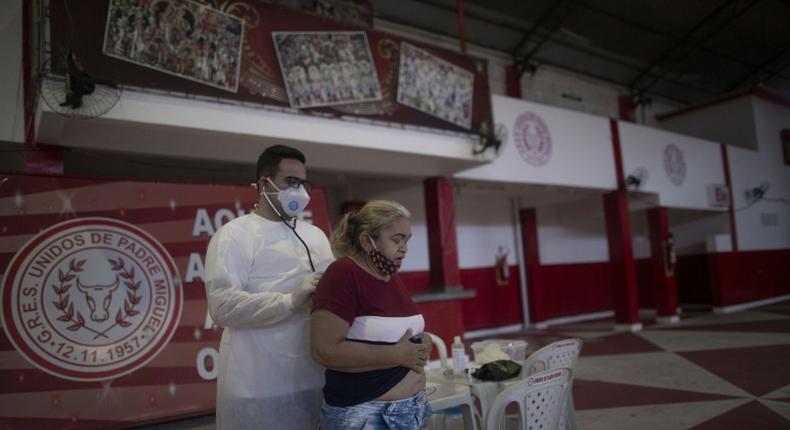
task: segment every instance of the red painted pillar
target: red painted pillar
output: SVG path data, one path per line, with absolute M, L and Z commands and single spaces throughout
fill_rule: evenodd
M 669 322 L 673 323 L 678 321 L 677 310 L 677 284 L 675 272 L 675 263 L 672 259 L 668 243 L 669 233 L 668 212 L 666 207 L 658 207 L 647 210 L 649 229 L 649 235 L 651 246 L 651 283 L 655 296 L 656 309 L 659 322 Z
M 518 67 L 516 64 L 512 64 L 505 67 L 505 85 L 506 95 L 510 97 L 517 98 L 521 98 L 522 95 L 521 90 L 520 80 L 518 74 Z
M 625 121 L 632 122 L 636 122 L 636 109 L 632 97 L 628 95 L 622 95 L 618 97 L 618 107 L 619 119 Z
M 466 40 L 465 27 L 464 8 L 464 4 L 463 0 L 456 0 L 456 8 L 458 24 L 459 40 L 460 46 L 460 50 L 462 53 L 466 53 Z
M 310 222 L 314 225 L 319 228 L 329 237 L 331 237 L 333 223 L 330 218 L 330 213 L 328 199 L 328 194 L 326 189 L 322 187 L 313 187 L 309 193 L 310 197 L 310 201 L 306 211 L 303 214 L 310 217 Z
M 627 195 L 625 191 L 618 190 L 603 195 L 609 251 L 609 258 L 613 284 L 615 319 L 616 326 L 634 331 L 641 329 L 638 313 L 638 294 L 636 276 L 631 237 L 631 228 L 628 207 Z
M 609 253 L 610 269 L 612 274 L 616 328 L 620 328 L 634 331 L 641 330 L 638 314 L 638 294 L 636 278 L 636 271 L 631 240 L 632 234 L 628 207 L 628 203 L 619 134 L 618 120 L 610 119 L 610 127 L 613 149 L 613 153 L 618 190 L 603 195 Z
M 443 177 L 435 177 L 424 180 L 424 190 L 429 252 L 430 274 L 430 290 L 443 290 L 449 287 L 461 287 L 457 247 L 455 219 L 454 190 L 452 179 Z
M 527 283 L 527 295 L 531 322 L 534 323 L 540 327 L 542 322 L 546 320 L 546 312 L 545 295 L 540 280 L 539 240 L 538 242 L 536 209 L 532 208 L 527 208 L 519 210 L 519 218 L 521 226 L 522 242 L 523 252 L 524 250 L 525 275 Z

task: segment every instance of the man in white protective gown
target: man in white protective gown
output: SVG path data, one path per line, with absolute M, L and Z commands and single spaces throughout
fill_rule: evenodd
M 219 352 L 216 424 L 218 430 L 274 429 L 301 430 L 316 429 L 322 401 L 323 369 L 311 359 L 309 335 L 310 299 L 323 270 L 334 258 L 327 237 L 319 228 L 304 222 L 297 222 L 296 217 L 308 204 L 310 183 L 306 179 L 305 157 L 299 150 L 277 144 L 266 149 L 259 158 L 256 170 L 256 186 L 260 196 L 255 212 L 236 218 L 219 229 L 211 239 L 207 253 L 204 279 L 210 316 L 218 326 L 224 327 Z

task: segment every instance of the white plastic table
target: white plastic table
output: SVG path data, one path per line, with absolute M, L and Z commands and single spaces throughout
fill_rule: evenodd
M 429 381 L 426 385 L 427 398 L 433 410 L 437 410 L 455 407 L 461 407 L 463 412 L 464 430 L 479 430 L 475 416 L 474 398 L 471 396 L 470 387 L 462 385 L 443 382 L 433 382 Z
M 486 415 L 490 406 L 498 394 L 510 385 L 522 379 L 520 375 L 513 378 L 501 381 L 484 381 L 476 379 L 468 375 L 461 377 L 446 376 L 441 369 L 427 369 L 427 378 L 428 382 L 440 385 L 446 384 L 469 388 L 470 392 L 480 403 L 480 408 L 481 422 L 485 424 Z M 479 366 L 473 362 L 469 362 L 467 368 L 470 373 Z M 464 421 L 466 425 L 467 420 L 465 415 Z

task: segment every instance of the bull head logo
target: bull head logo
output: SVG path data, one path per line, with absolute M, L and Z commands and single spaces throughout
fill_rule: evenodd
M 107 285 L 93 285 L 87 286 L 82 284 L 78 278 L 76 283 L 78 290 L 84 294 L 91 313 L 91 320 L 98 322 L 102 322 L 108 319 L 109 315 L 109 310 L 112 299 L 112 293 L 118 289 L 120 279 L 116 276 L 114 283 Z

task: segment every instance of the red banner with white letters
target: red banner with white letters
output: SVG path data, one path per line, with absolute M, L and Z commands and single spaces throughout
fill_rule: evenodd
M 91 429 L 124 427 L 171 417 L 212 413 L 215 406 L 216 363 L 221 330 L 214 327 L 208 315 L 202 278 L 205 252 L 210 236 L 225 223 L 252 210 L 258 196 L 250 186 L 240 186 L 114 181 L 3 174 L 0 178 L 0 265 L 2 276 L 0 296 L 3 330 L 0 334 L 0 420 L 4 429 Z M 330 225 L 326 195 L 322 189 L 314 189 L 304 219 L 329 232 Z

